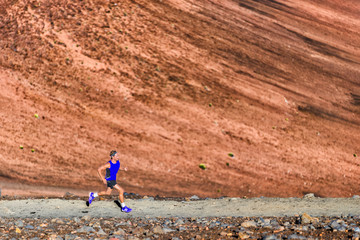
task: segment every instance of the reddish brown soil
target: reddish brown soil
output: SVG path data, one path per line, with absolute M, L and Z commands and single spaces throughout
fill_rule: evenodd
M 0 176 L 4 195 L 9 182 L 52 187 L 72 188 L 80 190 L 99 189 L 103 187 L 96 174 L 96 168 L 107 161 L 110 150 L 115 149 L 121 153 L 122 165 L 129 168 L 128 172 L 119 172 L 119 182 L 127 192 L 165 196 L 188 196 L 195 194 L 201 197 L 238 196 L 300 196 L 309 191 L 324 197 L 346 197 L 360 193 L 360 2 L 356 0 L 221 0 L 136 0 L 112 1 L 100 0 L 78 1 L 62 0 L 46 1 L 21 0 L 17 1 L 1 0 L 0 13 Z M 207 165 L 206 171 L 199 168 L 200 162 Z

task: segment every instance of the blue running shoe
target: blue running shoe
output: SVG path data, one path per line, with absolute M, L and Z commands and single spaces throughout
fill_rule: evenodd
M 89 200 L 88 201 L 90 205 L 94 199 L 95 199 L 94 194 L 95 193 L 91 192 L 89 194 Z
M 132 211 L 132 209 L 131 209 L 126 206 L 122 208 L 121 211 L 124 212 L 128 213 Z

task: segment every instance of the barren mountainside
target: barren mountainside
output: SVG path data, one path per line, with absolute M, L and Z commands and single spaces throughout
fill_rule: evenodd
M 109 1 L 105 0 L 16 0 L 0 0 L 0 184 L 4 194 L 9 184 L 23 183 L 46 187 L 64 187 L 76 190 L 101 190 L 103 186 L 97 175 L 97 168 L 108 161 L 110 151 L 115 149 L 120 153 L 122 166 L 127 166 L 130 171 L 118 173 L 118 181 L 127 192 L 165 196 L 189 196 L 195 194 L 202 197 L 237 196 L 277 196 L 282 197 L 299 196 L 311 192 L 323 197 L 347 197 L 360 194 L 360 2 L 355 0 L 150 0 Z M 205 171 L 198 165 L 205 164 Z

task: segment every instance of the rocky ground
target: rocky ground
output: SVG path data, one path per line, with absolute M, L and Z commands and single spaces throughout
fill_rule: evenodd
M 309 218 L 303 215 L 290 217 L 246 218 L 239 217 L 183 218 L 174 217 L 170 218 L 130 218 L 126 219 L 110 218 L 94 218 L 85 216 L 81 218 L 76 217 L 72 218 L 0 218 L 0 238 L 5 239 L 17 239 L 22 238 L 35 240 L 36 239 L 231 239 L 235 238 L 242 239 L 350 239 L 359 239 L 360 227 L 360 216 L 331 217 Z

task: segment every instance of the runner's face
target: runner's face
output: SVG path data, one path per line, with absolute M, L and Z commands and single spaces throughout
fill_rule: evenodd
M 118 160 L 118 154 L 116 153 L 113 157 L 113 159 Z

